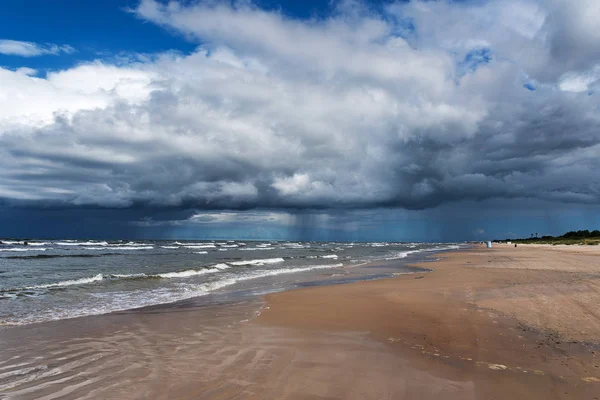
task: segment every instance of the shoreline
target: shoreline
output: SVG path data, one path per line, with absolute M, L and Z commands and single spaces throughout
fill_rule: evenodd
M 64 321 L 76 320 L 88 318 L 98 318 L 105 316 L 128 314 L 139 312 L 167 310 L 178 307 L 196 307 L 223 306 L 260 299 L 266 294 L 262 293 L 254 293 L 244 288 L 239 288 L 231 292 L 225 292 L 217 291 L 203 295 L 183 299 L 152 304 L 136 307 L 69 317 L 52 319 L 23 323 L 0 323 L 0 330 L 7 329 L 48 324 L 55 324 Z M 414 270 L 414 272 L 400 272 L 399 274 L 423 273 L 431 271 L 425 267 L 417 267 L 411 264 L 433 262 L 428 260 L 431 254 L 438 254 L 456 251 L 458 249 L 444 249 L 427 252 L 415 253 L 404 258 L 369 261 L 354 265 L 350 264 L 337 268 L 344 271 L 350 271 L 364 269 L 377 269 L 402 268 Z M 332 279 L 333 275 L 329 276 L 324 270 L 318 271 L 305 281 L 301 281 L 274 289 L 274 293 L 284 291 L 295 290 L 299 288 L 341 285 L 373 280 L 388 279 L 397 273 L 391 272 L 376 272 L 368 275 L 365 271 L 355 276 L 351 274 L 342 276 L 337 279 Z M 301 273 L 296 273 L 297 276 L 308 276 Z M 416 262 L 412 262 L 411 258 L 416 258 Z
M 476 248 L 435 253 L 436 260 L 408 264 L 434 271 L 402 275 L 392 278 L 333 285 L 303 287 L 222 304 L 204 304 L 191 300 L 113 313 L 0 329 L 0 349 L 5 356 L 0 362 L 0 397 L 30 399 L 66 393 L 73 398 L 303 399 L 307 398 L 332 399 L 439 399 L 529 398 L 592 399 L 600 396 L 600 320 L 594 305 L 600 304 L 600 251 L 593 249 L 496 246 L 492 249 Z

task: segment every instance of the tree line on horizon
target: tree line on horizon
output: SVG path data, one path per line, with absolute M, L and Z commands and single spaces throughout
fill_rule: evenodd
M 546 235 L 538 238 L 538 233 L 532 233 L 530 238 L 509 239 L 501 240 L 495 240 L 498 242 L 532 243 L 551 243 L 556 244 L 560 243 L 569 244 L 581 243 L 588 244 L 600 244 L 600 230 L 580 230 L 576 231 L 570 231 L 560 236 L 554 236 Z

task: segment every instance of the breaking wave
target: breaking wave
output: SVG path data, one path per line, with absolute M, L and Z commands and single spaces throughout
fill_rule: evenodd
M 268 259 L 264 259 L 248 260 L 232 262 L 229 264 L 237 266 L 256 265 L 273 264 L 282 262 L 286 261 L 282 258 L 272 258 Z

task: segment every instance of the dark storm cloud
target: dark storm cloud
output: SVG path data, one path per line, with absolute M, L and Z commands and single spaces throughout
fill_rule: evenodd
M 542 76 L 539 65 L 524 52 L 499 39 L 508 29 L 513 45 L 542 52 L 546 61 L 557 57 L 559 32 L 573 28 L 564 21 L 554 25 L 550 17 L 562 3 L 514 2 L 532 15 L 514 19 L 499 1 L 479 5 L 419 2 L 389 6 L 385 15 L 363 12 L 349 16 L 340 11 L 330 19 L 319 21 L 296 21 L 252 7 L 203 5 L 163 7 L 151 1 L 143 1 L 137 15 L 208 44 L 189 55 L 167 54 L 144 57 L 118 66 L 96 62 L 34 79 L 19 72 L 0 70 L 0 81 L 14 100 L 0 100 L 5 107 L 0 112 L 0 197 L 10 206 L 75 208 L 98 207 L 129 209 L 147 225 L 160 224 L 161 217 L 146 219 L 150 214 L 165 215 L 164 221 L 185 221 L 201 210 L 247 210 L 255 208 L 285 210 L 388 207 L 423 209 L 460 201 L 525 198 L 556 202 L 597 203 L 600 199 L 600 125 L 598 96 L 579 90 L 594 83 L 589 69 L 600 63 L 600 56 L 579 50 L 576 70 L 567 63 L 550 64 L 553 73 Z M 395 35 L 398 17 L 413 17 L 420 35 L 404 39 Z M 460 30 L 451 19 L 457 16 L 499 19 L 485 28 L 468 20 Z M 567 37 L 586 46 L 596 33 L 579 29 Z M 474 54 L 493 54 L 465 69 L 460 63 Z M 523 87 L 530 75 L 543 81 L 533 92 Z M 170 216 L 157 210 L 193 210 Z M 436 28 L 447 27 L 443 39 Z M 209 222 L 211 214 L 195 222 Z

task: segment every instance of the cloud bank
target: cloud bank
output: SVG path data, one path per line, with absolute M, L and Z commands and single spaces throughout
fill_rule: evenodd
M 595 22 L 600 12 L 598 2 L 503 0 L 480 2 L 419 1 L 392 3 L 378 12 L 359 2 L 340 2 L 326 19 L 297 20 L 247 3 L 165 3 L 143 0 L 134 11 L 136 17 L 159 25 L 199 45 L 190 55 L 173 52 L 122 58 L 117 62 L 99 60 L 48 74 L 45 78 L 32 77 L 28 70 L 0 70 L 0 197 L 5 204 L 71 207 L 146 207 L 198 209 L 301 209 L 393 207 L 419 210 L 459 201 L 529 198 L 541 201 L 597 204 L 600 200 L 600 101 L 596 92 L 600 84 L 600 37 Z

